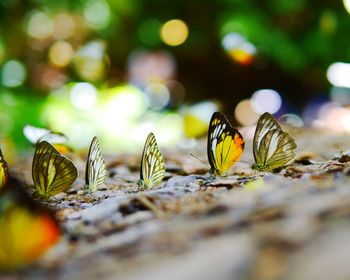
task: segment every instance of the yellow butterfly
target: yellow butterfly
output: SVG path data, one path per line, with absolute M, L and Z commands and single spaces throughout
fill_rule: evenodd
M 215 112 L 210 120 L 208 136 L 207 149 L 208 158 L 211 168 L 210 172 L 212 176 L 223 176 L 226 172 L 229 169 L 238 161 L 242 154 L 244 149 L 245 143 L 242 136 L 237 129 L 233 128 L 229 122 L 223 114 L 219 112 Z
M 100 185 L 104 183 L 106 177 L 107 171 L 106 172 L 105 162 L 102 156 L 101 150 L 98 141 L 97 137 L 94 137 L 91 143 L 88 155 L 86 167 L 85 180 L 85 188 L 92 192 L 98 189 Z
M 165 165 L 163 157 L 158 147 L 154 134 L 150 133 L 147 138 L 144 147 L 141 161 L 140 174 L 140 179 L 137 184 L 144 189 L 155 187 L 161 182 L 164 177 L 165 169 Z
M 0 190 L 3 186 L 4 187 L 8 180 L 8 166 L 6 160 L 5 162 L 1 149 L 0 152 Z
M 36 147 L 32 167 L 32 174 L 35 190 L 36 188 L 36 194 L 44 198 L 48 198 L 56 194 L 64 191 L 68 189 L 76 179 L 78 174 L 77 169 L 73 163 L 68 159 L 60 154 L 52 145 L 45 141 L 41 141 Z
M 1 190 L 0 197 L 0 271 L 10 271 L 23 266 L 28 265 L 36 260 L 45 252 L 59 240 L 60 234 L 60 230 L 57 222 L 52 213 L 41 205 L 34 201 L 27 195 L 21 182 L 10 177 L 8 184 Z
M 295 156 L 297 146 L 293 138 L 288 133 L 283 130 L 271 114 L 266 112 L 259 118 L 253 140 L 253 153 L 255 161 L 253 168 L 262 171 L 277 171 L 291 163 Z
M 71 148 L 67 146 L 68 138 L 67 136 L 60 132 L 54 132 L 48 129 L 42 128 L 37 127 L 29 125 L 25 125 L 23 129 L 23 133 L 29 142 L 35 145 L 43 141 L 46 141 L 53 145 L 57 151 L 58 150 L 61 153 L 67 153 L 71 151 Z

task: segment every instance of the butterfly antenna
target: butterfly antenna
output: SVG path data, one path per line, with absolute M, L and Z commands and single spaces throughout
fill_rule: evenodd
M 197 159 L 199 161 L 204 165 L 210 169 L 211 168 L 208 164 L 204 162 L 196 156 L 195 155 L 191 153 L 190 155 Z

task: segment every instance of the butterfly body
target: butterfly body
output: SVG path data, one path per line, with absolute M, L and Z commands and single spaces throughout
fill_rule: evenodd
M 266 112 L 259 119 L 253 141 L 253 152 L 255 163 L 251 168 L 261 171 L 270 172 L 268 171 L 277 172 L 292 162 L 295 156 L 295 151 L 297 146 L 294 140 L 287 132 L 283 131 L 279 124 L 277 122 L 272 116 L 272 115 Z
M 38 203 L 33 201 L 25 192 L 23 184 L 17 180 L 10 178 L 8 183 L 0 193 L 0 271 L 10 271 L 29 264 L 37 259 L 60 239 L 60 230 L 57 222 L 51 211 Z
M 36 147 L 35 153 L 33 159 L 32 174 L 34 185 L 36 192 L 35 194 L 39 196 L 44 198 L 48 198 L 60 192 L 67 190 L 77 178 L 77 170 L 73 163 L 68 159 L 60 154 L 52 145 L 45 141 L 41 141 Z
M 237 129 L 233 128 L 229 122 L 224 115 L 219 112 L 215 112 L 212 117 L 210 121 L 209 127 L 207 149 L 208 158 L 211 168 L 210 172 L 212 176 L 222 176 L 231 168 L 233 164 L 237 162 L 241 156 L 243 152 L 245 143 L 242 136 Z
M 154 134 L 150 133 L 147 138 L 144 147 L 142 155 L 140 170 L 140 179 L 138 182 L 139 188 L 146 189 L 156 187 L 160 183 L 164 177 L 165 170 L 165 166 L 164 159 L 158 147 Z
M 89 151 L 86 165 L 85 182 L 85 188 L 91 192 L 92 192 L 98 189 L 100 185 L 104 183 L 106 177 L 107 171 L 105 166 L 105 162 L 102 156 L 101 150 L 98 141 L 97 137 L 94 137 L 91 143 Z

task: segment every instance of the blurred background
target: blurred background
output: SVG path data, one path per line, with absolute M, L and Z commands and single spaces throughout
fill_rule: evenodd
M 141 149 L 147 134 L 153 130 L 161 146 L 170 147 L 185 138 L 195 138 L 205 135 L 211 114 L 221 109 L 235 126 L 249 126 L 254 124 L 262 112 L 268 111 L 281 120 L 298 127 L 305 125 L 320 127 L 340 132 L 350 132 L 350 109 L 346 107 L 350 102 L 350 0 L 309 1 L 305 0 L 221 0 L 213 1 L 187 0 L 166 1 L 160 0 L 59 0 L 1 0 L 0 5 L 0 131 L 2 150 L 24 150 L 30 145 L 23 135 L 23 127 L 27 124 L 63 132 L 69 137 L 70 145 L 77 149 L 86 149 L 94 135 L 98 136 L 104 149 L 110 152 L 128 152 Z

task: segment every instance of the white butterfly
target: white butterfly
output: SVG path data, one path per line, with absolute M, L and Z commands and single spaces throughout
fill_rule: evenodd
M 265 112 L 259 119 L 254 136 L 253 143 L 253 153 L 255 161 L 253 168 L 262 171 L 272 171 L 280 169 L 289 164 L 294 159 L 297 145 L 292 137 L 288 133 L 283 130 L 271 114 Z
M 151 188 L 157 186 L 161 182 L 164 177 L 165 170 L 165 166 L 164 159 L 158 147 L 154 134 L 150 133 L 147 138 L 144 147 L 141 161 L 140 174 L 140 179 L 138 182 L 139 186 L 145 189 Z
M 28 140 L 33 144 L 36 144 L 42 141 L 46 141 L 50 143 L 51 144 L 63 144 L 67 143 L 68 139 L 67 136 L 62 133 L 58 132 L 54 132 L 44 128 L 41 128 L 30 125 L 25 125 L 23 129 L 23 133 Z
M 92 140 L 89 151 L 86 165 L 85 182 L 85 188 L 92 192 L 96 190 L 104 183 L 106 176 L 107 172 L 105 164 L 98 141 L 97 137 L 94 137 Z

